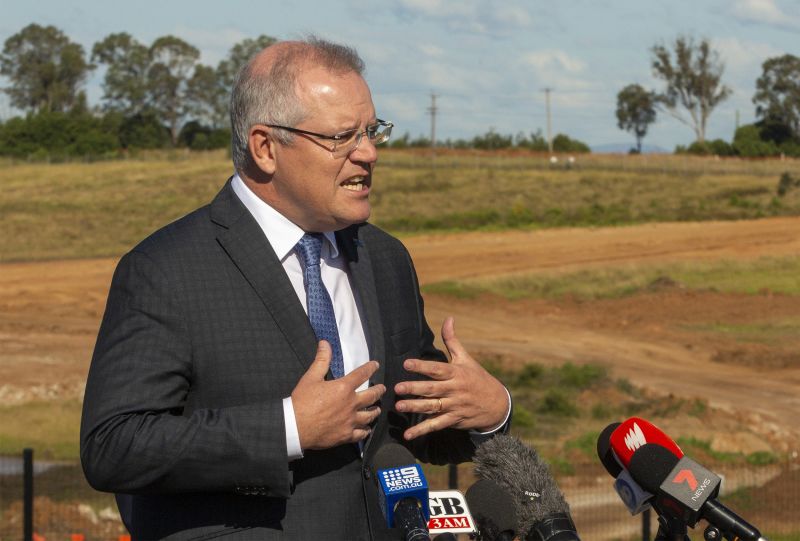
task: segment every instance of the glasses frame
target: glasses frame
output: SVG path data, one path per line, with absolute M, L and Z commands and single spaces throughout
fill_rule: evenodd
M 368 134 L 371 128 L 375 128 L 377 136 L 377 129 L 381 127 L 387 128 L 391 135 L 391 130 L 394 126 L 393 122 L 376 118 L 376 122 L 362 131 L 355 130 L 348 130 L 332 135 L 328 135 L 292 127 L 273 124 L 264 124 L 269 127 L 284 130 L 301 135 L 310 136 L 326 140 L 334 141 L 333 148 L 329 148 L 319 141 L 312 139 L 312 141 L 318 144 L 330 152 L 342 156 L 346 156 L 357 149 L 364 135 L 373 140 Z M 355 135 L 355 141 L 352 147 L 345 152 L 341 152 L 337 153 L 337 145 L 348 140 Z M 388 140 L 389 136 L 383 140 L 376 144 L 382 143 Z

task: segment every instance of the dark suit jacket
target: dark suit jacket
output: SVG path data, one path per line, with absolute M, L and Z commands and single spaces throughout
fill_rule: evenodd
M 433 345 L 433 336 L 425 320 L 415 272 L 408 253 L 399 241 L 367 223 L 337 232 L 338 245 L 348 262 L 352 283 L 361 303 L 371 357 L 381 363 L 371 382 L 386 384 L 381 414 L 365 447 L 363 460 L 354 444 L 321 451 L 308 451 L 302 459 L 288 462 L 282 404 L 315 356 L 317 340 L 289 280 L 259 226 L 234 193 L 229 181 L 212 203 L 154 233 L 121 259 L 114 275 L 87 382 L 81 430 L 81 458 L 86 477 L 94 488 L 117 493 L 121 510 L 134 539 L 210 539 L 214 538 L 323 540 L 398 539 L 397 533 L 386 530 L 377 502 L 378 494 L 366 465 L 383 442 L 402 442 L 402 431 L 419 420 L 394 412 L 393 384 L 413 377 L 401 368 L 404 358 L 446 359 Z M 469 460 L 475 448 L 466 431 L 446 430 L 412 443 L 410 449 L 419 460 L 439 464 Z

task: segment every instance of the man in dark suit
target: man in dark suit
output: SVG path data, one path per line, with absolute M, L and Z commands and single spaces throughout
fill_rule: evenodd
M 94 488 L 117 493 L 121 514 L 134 539 L 237 539 L 356 540 L 397 538 L 384 525 L 368 463 L 383 443 L 402 442 L 419 460 L 439 464 L 470 460 L 477 442 L 509 427 L 510 399 L 506 389 L 462 349 L 449 318 L 441 330 L 452 360 L 434 347 L 410 256 L 399 241 L 367 223 L 376 145 L 389 137 L 391 123 L 377 119 L 359 56 L 352 49 L 313 38 L 303 42 L 281 42 L 262 51 L 242 70 L 234 87 L 231 106 L 235 174 L 210 204 L 154 233 L 122 258 L 115 272 L 86 387 L 81 432 L 81 459 L 87 478 Z

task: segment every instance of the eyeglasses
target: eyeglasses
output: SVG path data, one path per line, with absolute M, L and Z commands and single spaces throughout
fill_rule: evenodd
M 362 139 L 365 134 L 373 145 L 377 145 L 386 142 L 390 137 L 393 126 L 393 122 L 376 119 L 375 123 L 366 127 L 362 132 L 357 129 L 349 130 L 332 135 L 327 135 L 291 127 L 271 124 L 265 124 L 269 127 L 280 129 L 306 136 L 310 136 L 328 141 L 332 141 L 332 146 L 327 146 L 316 140 L 311 140 L 325 148 L 332 153 L 334 157 L 343 157 L 348 155 L 358 147 Z

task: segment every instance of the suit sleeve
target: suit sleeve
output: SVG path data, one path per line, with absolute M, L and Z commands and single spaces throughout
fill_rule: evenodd
M 91 364 L 84 399 L 81 427 L 81 461 L 88 482 L 98 490 L 128 493 L 172 493 L 198 491 L 240 491 L 242 487 L 257 485 L 265 489 L 265 495 L 286 497 L 290 494 L 282 406 L 280 400 L 215 409 L 198 409 L 185 416 L 184 404 L 192 382 L 192 347 L 184 318 L 166 274 L 146 254 L 134 251 L 122 258 L 113 277 L 107 305 Z

